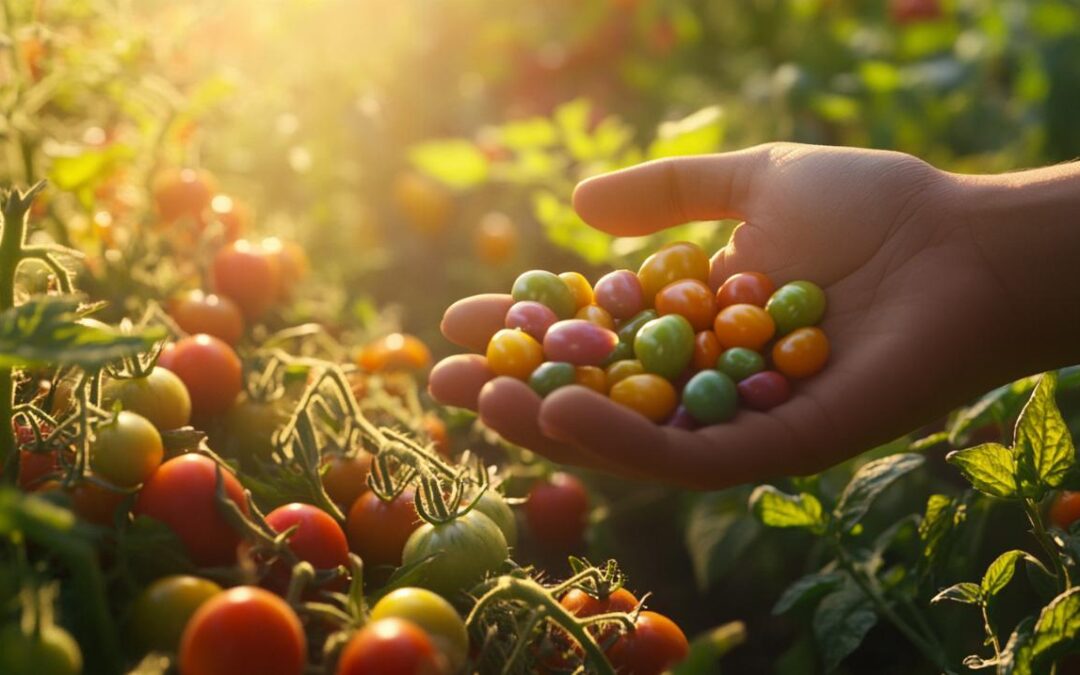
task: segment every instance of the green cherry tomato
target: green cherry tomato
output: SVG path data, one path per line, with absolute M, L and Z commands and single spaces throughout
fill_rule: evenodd
M 478 511 L 474 510 L 449 522 L 438 524 L 426 523 L 414 532 L 406 542 L 402 557 L 403 565 L 417 565 L 427 559 L 422 568 L 418 568 L 418 585 L 434 591 L 446 597 L 453 597 L 473 587 L 488 574 L 494 572 L 509 556 L 507 542 L 499 528 L 489 517 Z
M 18 622 L 11 622 L 0 628 L 0 673 L 8 674 L 45 675 L 76 675 L 82 671 L 82 656 L 78 644 L 65 629 L 50 623 L 41 626 L 40 633 L 36 636 L 24 632 Z
M 735 381 L 738 382 L 765 369 L 765 362 L 761 354 L 748 348 L 734 347 L 722 352 L 717 362 L 717 369 Z
M 508 546 L 513 547 L 517 542 L 517 524 L 515 515 L 506 501 L 502 494 L 493 489 L 487 489 L 481 496 L 474 507 L 478 511 L 489 517 L 499 528 L 503 534 Z
M 648 322 L 639 330 L 634 340 L 634 352 L 646 371 L 660 375 L 670 380 L 675 379 L 685 371 L 692 359 L 694 348 L 694 332 L 690 323 L 682 316 L 673 314 L 664 316 Z
M 620 340 L 616 345 L 611 354 L 600 365 L 605 367 L 613 363 L 624 360 L 629 360 L 633 359 L 633 343 Z
M 559 388 L 575 383 L 576 377 L 576 370 L 572 364 L 563 362 L 544 362 L 529 376 L 529 385 L 539 396 L 544 397 Z
M 426 632 L 440 652 L 446 656 L 451 666 L 452 672 L 459 672 L 466 662 L 469 644 L 469 640 L 464 620 L 449 602 L 437 594 L 422 588 L 405 587 L 393 591 L 379 600 L 371 610 L 370 619 L 373 622 L 389 618 L 403 619 L 414 623 Z
M 798 328 L 812 326 L 820 321 L 826 309 L 826 299 L 824 291 L 814 283 L 807 281 L 795 281 L 780 287 L 769 299 L 765 307 L 775 323 L 777 335 L 785 335 Z
M 735 383 L 727 374 L 714 370 L 705 370 L 694 375 L 684 388 L 682 395 L 682 404 L 690 415 L 701 424 L 715 424 L 732 419 L 737 409 L 737 392 Z
M 574 295 L 566 282 L 553 273 L 540 270 L 532 270 L 522 273 L 513 284 L 511 295 L 516 302 L 533 301 L 541 303 L 551 309 L 561 319 L 568 319 L 573 317 L 577 307 Z
M 159 468 L 164 456 L 164 445 L 157 428 L 144 417 L 135 413 L 124 410 L 117 413 L 115 419 L 107 422 L 95 430 L 95 437 L 91 447 L 90 462 L 94 472 L 113 485 L 125 488 L 133 487 L 145 481 Z
M 617 333 L 621 341 L 626 343 L 632 345 L 639 330 L 648 322 L 658 318 L 658 313 L 652 309 L 647 309 L 637 314 L 619 325 Z
M 158 579 L 145 588 L 133 604 L 130 625 L 138 642 L 146 649 L 173 653 L 177 651 L 182 633 L 189 619 L 202 604 L 222 591 L 221 587 L 213 581 L 189 575 L 174 575 Z
M 114 403 L 119 401 L 122 409 L 136 413 L 146 418 L 161 432 L 180 428 L 188 424 L 191 416 L 191 400 L 185 384 L 178 376 L 162 367 L 154 367 L 149 374 L 143 377 L 113 380 L 106 385 L 103 392 L 103 401 L 106 409 L 111 409 Z

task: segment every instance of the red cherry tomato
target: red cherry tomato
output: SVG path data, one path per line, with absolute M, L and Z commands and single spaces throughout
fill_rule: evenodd
M 748 407 L 756 410 L 765 411 L 775 407 L 787 401 L 792 396 L 789 381 L 776 371 L 763 371 L 752 375 L 738 382 L 737 389 L 740 401 Z
M 436 650 L 428 634 L 411 621 L 397 618 L 385 618 L 369 624 L 357 632 L 346 645 L 339 659 L 337 675 L 427 675 L 439 675 L 447 671 L 445 661 Z
M 829 342 L 824 332 L 815 327 L 806 327 L 798 329 L 779 339 L 773 347 L 772 358 L 774 367 L 786 376 L 795 379 L 808 377 L 818 372 L 824 367 L 829 355 Z
M 31 491 L 37 489 L 50 478 L 56 476 L 60 470 L 59 456 L 56 450 L 42 452 L 26 450 L 20 450 L 20 462 L 18 474 L 18 486 L 25 491 Z
M 595 303 L 606 311 L 614 318 L 623 320 L 631 318 L 641 312 L 646 306 L 646 298 L 641 281 L 636 274 L 629 270 L 617 270 L 606 275 L 597 282 L 594 293 Z M 651 303 L 651 297 L 647 299 Z
M 524 507 L 526 522 L 535 539 L 547 548 L 562 552 L 574 550 L 582 545 L 587 525 L 589 510 L 589 497 L 585 486 L 574 475 L 558 472 L 551 475 L 549 479 L 535 483 L 529 493 Z
M 105 527 L 111 527 L 114 523 L 117 510 L 126 499 L 128 495 L 101 487 L 89 481 L 82 481 L 69 490 L 73 511 L 80 517 L 88 522 Z
M 361 450 L 354 456 L 324 455 L 323 463 L 325 468 L 322 474 L 322 483 L 327 493 L 333 501 L 343 508 L 348 509 L 368 488 L 366 481 L 370 471 L 372 456 L 365 451 Z
M 507 312 L 504 325 L 508 329 L 519 329 L 541 343 L 549 328 L 559 320 L 555 312 L 545 305 L 535 301 L 521 301 L 513 304 Z
M 206 170 L 186 168 L 182 169 L 170 168 L 161 171 L 155 176 L 152 189 L 155 204 L 160 217 L 168 223 L 184 217 L 198 221 L 202 213 L 210 204 L 212 196 L 216 191 L 216 179 Z
M 242 364 L 237 354 L 229 345 L 217 338 L 202 333 L 182 339 L 164 350 L 159 358 L 158 365 L 175 373 L 182 381 L 190 394 L 193 418 L 199 420 L 223 414 L 231 408 L 243 388 Z
M 649 611 L 642 611 L 637 617 L 634 630 L 619 637 L 609 650 L 607 654 L 612 665 L 618 673 L 629 675 L 660 675 L 685 659 L 689 651 L 688 641 L 682 630 L 672 621 L 663 615 Z
M 348 545 L 345 534 L 340 525 L 330 515 L 313 505 L 301 503 L 291 503 L 273 510 L 266 517 L 267 524 L 276 532 L 281 532 L 294 526 L 298 528 L 287 538 L 288 546 L 300 560 L 308 562 L 317 569 L 330 569 L 340 566 L 348 566 Z
M 1049 512 L 1049 516 L 1052 523 L 1059 528 L 1063 530 L 1068 531 L 1071 524 L 1080 518 L 1080 492 L 1064 490 L 1057 494 L 1052 503 Z
M 570 363 L 576 366 L 599 366 L 611 355 L 619 341 L 618 336 L 615 332 L 581 319 L 571 319 L 557 322 L 550 327 L 543 340 L 543 355 L 550 361 Z
M 691 365 L 696 370 L 702 370 L 715 369 L 719 358 L 723 350 L 715 333 L 710 330 L 704 330 L 696 334 L 694 342 L 694 351 Z
M 303 674 L 307 653 L 306 637 L 299 619 L 293 610 L 279 597 L 263 589 L 247 586 L 239 586 L 214 596 L 202 604 L 189 621 L 182 635 L 179 656 L 180 675 L 236 675 L 240 673 L 257 673 L 261 675 L 299 675 Z
M 695 279 L 683 279 L 671 283 L 661 289 L 655 297 L 655 308 L 659 315 L 680 314 L 688 320 L 695 331 L 703 331 L 712 328 L 718 309 L 715 297 L 711 289 L 702 281 Z
M 281 268 L 278 259 L 254 243 L 241 239 L 223 246 L 214 257 L 211 273 L 213 285 L 216 292 L 233 300 L 240 309 L 246 319 L 250 321 L 258 320 L 279 298 Z
M 205 294 L 199 290 L 193 290 L 182 296 L 173 302 L 170 314 L 179 327 L 189 334 L 209 334 L 231 345 L 236 345 L 241 339 L 244 329 L 244 320 L 239 307 L 229 298 L 212 294 Z
M 407 489 L 391 502 L 384 502 L 373 492 L 366 492 L 355 502 L 348 513 L 346 529 L 351 550 L 360 556 L 366 566 L 373 567 L 383 565 L 400 566 L 403 548 L 409 537 L 422 523 L 414 507 L 415 492 L 411 489 Z
M 619 588 L 603 599 L 599 599 L 579 589 L 573 588 L 560 599 L 560 604 L 566 609 L 577 617 L 584 618 L 607 613 L 622 612 L 627 613 L 632 611 L 638 604 L 638 598 L 632 593 L 624 588 Z M 605 643 L 618 629 L 614 624 L 592 631 L 599 643 Z
M 133 510 L 135 514 L 148 516 L 167 525 L 181 540 L 193 562 L 201 566 L 227 566 L 235 563 L 240 537 L 221 512 L 216 501 L 216 484 L 219 467 L 213 460 L 199 454 L 186 454 L 167 461 L 145 482 L 136 499 Z M 226 496 L 246 514 L 248 510 L 242 487 L 235 477 L 225 469 L 220 469 Z
M 722 309 L 735 304 L 750 304 L 760 307 L 764 307 L 769 298 L 775 290 L 775 286 L 769 278 L 763 274 L 756 272 L 746 272 L 735 274 L 724 281 L 717 293 L 716 298 L 719 308 Z

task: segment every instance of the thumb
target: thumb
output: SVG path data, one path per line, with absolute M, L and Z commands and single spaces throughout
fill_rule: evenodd
M 768 153 L 767 146 L 756 146 L 745 150 L 719 154 L 661 159 L 588 179 L 578 185 L 573 196 L 573 204 L 578 214 L 593 227 L 618 236 L 640 236 L 690 221 L 729 218 L 747 219 L 746 211 L 759 176 L 767 165 Z

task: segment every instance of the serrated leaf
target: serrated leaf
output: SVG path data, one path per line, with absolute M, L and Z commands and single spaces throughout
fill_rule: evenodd
M 944 495 L 931 495 L 928 500 L 925 513 L 920 522 L 918 530 L 923 547 L 923 559 L 928 566 L 934 565 L 940 552 L 947 542 L 946 537 L 966 518 L 966 510 L 962 502 Z
M 1022 620 L 1013 631 L 1002 652 L 997 671 L 999 675 L 1032 675 L 1032 660 L 1031 639 L 1035 622 L 1035 617 L 1029 616 Z
M 1038 497 L 1048 488 L 1058 487 L 1075 461 L 1075 450 L 1071 436 L 1055 400 L 1057 376 L 1055 372 L 1048 372 L 1041 377 L 1035 389 L 1020 415 L 1016 428 L 1013 451 L 1025 477 L 1038 489 L 1032 495 Z
M 835 589 L 844 580 L 844 575 L 835 569 L 828 571 L 821 571 L 806 575 L 793 583 L 785 590 L 772 609 L 773 615 L 779 615 L 785 613 L 796 606 L 813 600 Z
M 708 589 L 716 582 L 726 576 L 761 532 L 761 524 L 740 508 L 736 511 L 730 507 L 730 497 L 726 500 L 719 498 L 704 498 L 695 503 L 688 516 L 685 538 L 687 549 L 691 559 L 698 588 L 703 591 Z
M 808 529 L 819 533 L 823 531 L 826 522 L 820 502 L 812 494 L 804 493 L 797 495 L 786 494 L 772 486 L 764 485 L 757 487 L 750 497 L 750 509 L 766 526 L 784 528 L 791 527 Z
M 978 490 L 992 497 L 1009 498 L 1018 496 L 1015 475 L 1016 468 L 1014 456 L 1009 449 L 998 443 L 985 443 L 966 449 L 952 452 L 947 455 L 946 460 L 958 468 L 967 480 Z
M 980 604 L 982 600 L 981 589 L 979 585 L 972 582 L 961 582 L 942 590 L 931 599 L 931 603 L 935 603 L 947 600 L 967 604 Z
M 1026 552 L 1019 550 L 1011 550 L 1002 554 L 989 565 L 980 584 L 983 595 L 988 599 L 995 595 L 1005 588 L 1014 576 L 1016 561 L 1029 556 Z
M 488 160 L 481 150 L 472 142 L 464 139 L 440 139 L 421 143 L 410 148 L 408 155 L 414 166 L 422 172 L 454 188 L 467 189 L 481 184 L 488 178 L 489 170 Z
M 1038 672 L 1066 654 L 1080 648 L 1080 592 L 1080 587 L 1074 587 L 1060 595 L 1042 610 L 1035 624 L 1030 642 L 1032 659 L 1032 670 Z
M 848 531 L 866 514 L 877 496 L 896 480 L 909 472 L 922 465 L 925 460 L 922 455 L 911 453 L 902 453 L 881 458 L 868 463 L 859 468 L 848 483 L 834 511 L 834 517 L 842 531 Z
M 1027 396 L 1035 386 L 1036 378 L 1026 377 L 990 391 L 973 404 L 955 416 L 948 428 L 949 442 L 954 446 L 962 445 L 968 431 L 979 428 L 989 423 L 1003 423 L 1011 419 L 1020 411 Z
M 847 582 L 838 590 L 825 597 L 817 607 L 813 620 L 813 632 L 823 658 L 825 672 L 831 672 L 849 655 L 859 646 L 868 632 L 877 623 L 877 617 L 869 600 L 854 583 Z
M 83 322 L 78 300 L 50 296 L 34 299 L 0 314 L 0 367 L 22 367 L 48 365 L 77 365 L 87 368 L 96 368 L 116 360 L 133 355 L 150 348 L 154 343 L 166 337 L 165 329 L 160 327 L 147 328 L 136 334 L 124 334 L 103 324 Z

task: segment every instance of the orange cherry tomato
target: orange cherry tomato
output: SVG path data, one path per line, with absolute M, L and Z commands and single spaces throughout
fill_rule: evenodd
M 586 305 L 578 310 L 574 318 L 584 320 L 612 331 L 615 331 L 615 322 L 611 315 L 604 309 L 597 305 Z
M 281 272 L 278 259 L 257 244 L 241 239 L 226 245 L 217 251 L 213 261 L 211 273 L 214 288 L 216 292 L 233 300 L 241 310 L 246 320 L 256 320 L 268 311 L 279 298 Z
M 714 328 L 722 348 L 743 347 L 759 352 L 775 333 L 775 325 L 771 316 L 763 308 L 748 304 L 737 304 L 724 308 L 717 316 L 714 323 Z
M 310 268 L 310 262 L 302 246 L 296 242 L 275 237 L 263 238 L 259 246 L 270 256 L 276 259 L 279 270 L 278 300 L 289 300 L 296 284 L 306 278 Z
M 633 359 L 624 359 L 609 364 L 606 369 L 606 385 L 609 390 L 617 383 L 631 376 L 643 374 L 645 372 L 643 364 L 639 360 Z
M 497 375 L 508 376 L 525 381 L 544 360 L 543 348 L 539 342 L 523 331 L 514 329 L 501 329 L 493 336 L 487 348 L 486 355 L 489 368 Z
M 609 396 L 615 402 L 634 410 L 654 422 L 660 422 L 666 419 L 676 408 L 678 401 L 677 394 L 672 384 L 661 376 L 653 374 L 641 374 L 630 376 L 613 384 Z
M 576 308 L 580 309 L 594 303 L 594 295 L 592 286 L 584 276 L 577 272 L 564 272 L 558 275 L 570 289 L 575 302 Z
M 474 249 L 477 257 L 490 264 L 497 265 L 505 262 L 513 257 L 518 247 L 518 233 L 516 225 L 507 215 L 499 212 L 491 212 L 484 216 L 480 221 L 474 233 L 473 240 Z
M 712 327 L 718 311 L 716 300 L 713 293 L 706 283 L 695 279 L 683 279 L 668 284 L 655 296 L 655 307 L 659 315 L 680 314 L 688 320 L 695 331 L 704 331 Z
M 724 281 L 717 293 L 716 298 L 718 304 L 721 309 L 736 304 L 749 304 L 764 307 L 769 298 L 775 290 L 775 286 L 771 280 L 763 274 L 756 272 L 745 272 L 733 275 Z
M 242 236 L 248 229 L 253 219 L 250 207 L 244 202 L 223 194 L 213 196 L 208 210 L 202 218 L 208 223 L 216 222 L 220 224 L 223 237 L 226 242 L 234 241 Z
M 244 319 L 239 307 L 227 297 L 204 293 L 200 290 L 194 290 L 185 294 L 173 302 L 170 314 L 179 327 L 189 334 L 209 334 L 233 346 L 237 344 L 243 335 L 244 327 Z
M 795 379 L 808 377 L 818 372 L 824 367 L 829 355 L 829 342 L 824 332 L 817 327 L 805 327 L 798 329 L 779 339 L 773 347 L 772 354 L 773 363 L 776 369 L 786 376 Z
M 217 183 L 213 175 L 203 169 L 175 168 L 161 170 L 155 177 L 152 188 L 154 201 L 160 217 L 168 223 L 184 217 L 190 218 L 198 222 L 204 210 L 209 207 L 213 196 L 217 191 Z
M 367 483 L 372 457 L 368 452 L 361 450 L 353 456 L 325 455 L 322 463 L 325 468 L 321 476 L 324 489 L 333 501 L 343 508 L 348 509 L 368 488 Z
M 369 372 L 378 372 L 408 370 L 420 370 L 428 367 L 432 359 L 430 351 L 423 341 L 413 335 L 401 333 L 394 333 L 375 340 L 362 350 L 358 358 L 358 365 Z
M 575 379 L 576 383 L 603 394 L 607 394 L 607 377 L 603 369 L 595 366 L 578 366 L 575 370 Z
M 405 217 L 409 225 L 421 234 L 432 236 L 444 230 L 451 218 L 454 208 L 453 198 L 446 188 L 425 176 L 412 172 L 406 172 L 397 176 L 392 187 L 392 195 L 397 207 Z
M 694 244 L 686 242 L 677 242 L 666 245 L 648 257 L 639 269 L 638 274 L 644 293 L 645 301 L 651 305 L 657 294 L 668 284 L 681 279 L 696 279 L 703 282 L 708 282 L 710 267 L 709 258 L 702 249 Z
M 692 367 L 696 370 L 701 370 L 716 369 L 718 360 L 723 350 L 715 333 L 710 330 L 703 330 L 696 334 L 694 342 L 694 349 L 692 361 Z
M 415 490 L 408 488 L 390 502 L 384 502 L 373 492 L 367 491 L 358 498 L 349 511 L 346 522 L 346 532 L 350 549 L 361 557 L 367 568 L 387 565 L 401 566 L 403 548 L 411 535 L 422 523 L 414 507 Z
M 616 672 L 627 675 L 659 675 L 666 672 L 686 658 L 689 652 L 689 643 L 684 633 L 673 621 L 662 615 L 649 611 L 643 611 L 637 617 L 634 630 L 621 635 L 606 653 Z

